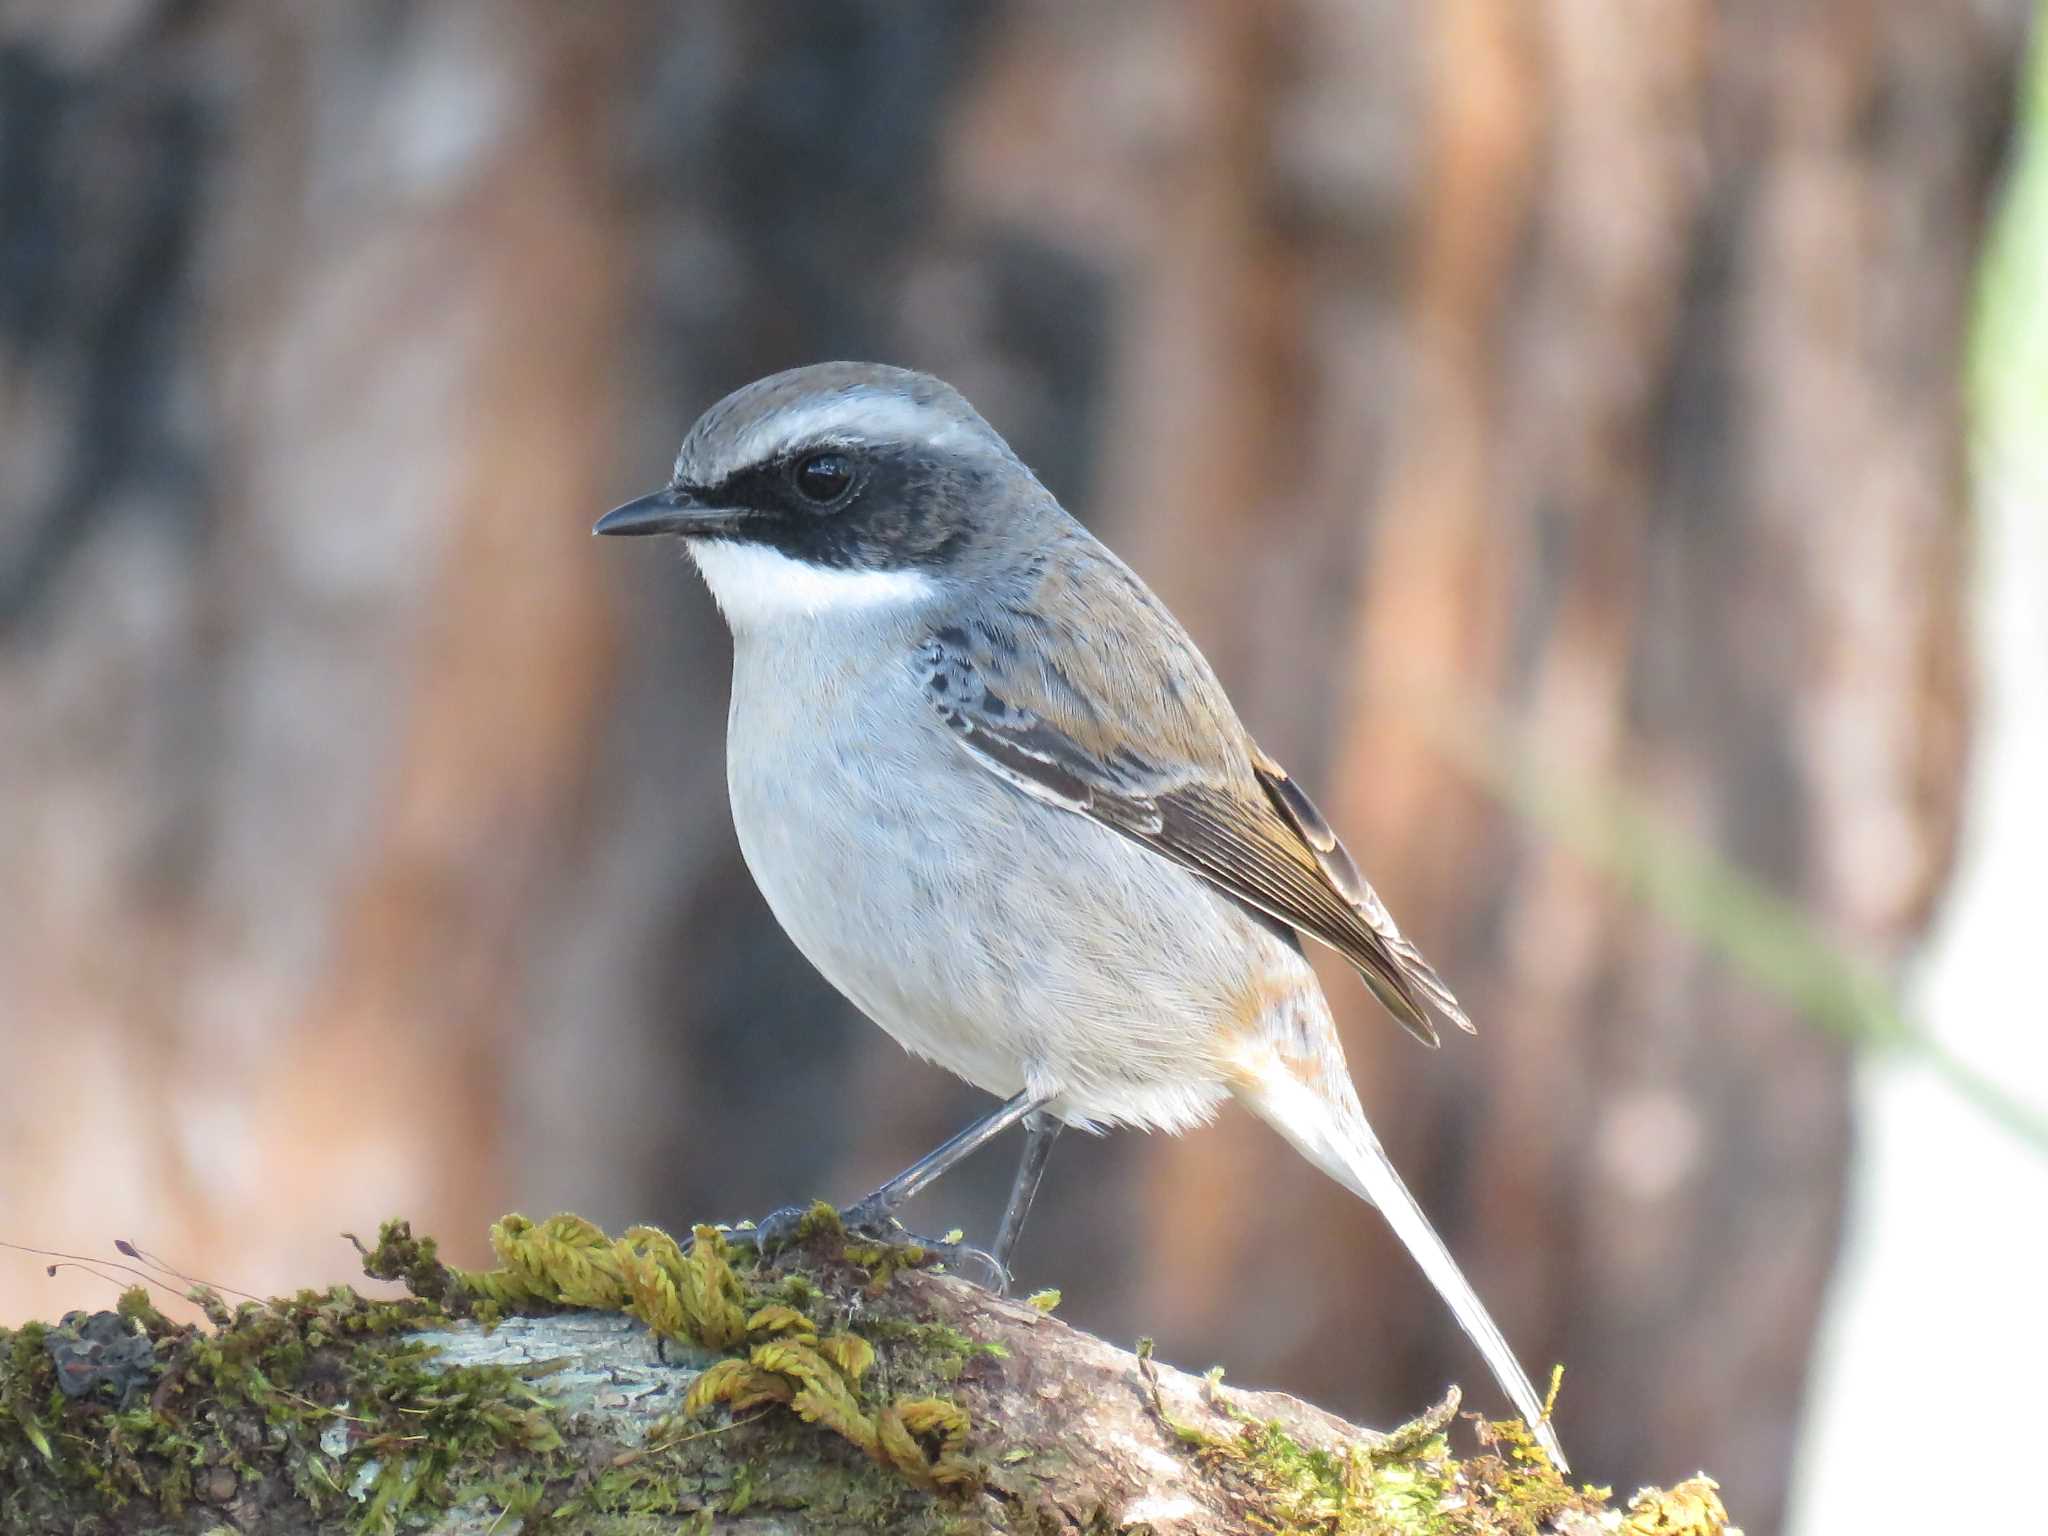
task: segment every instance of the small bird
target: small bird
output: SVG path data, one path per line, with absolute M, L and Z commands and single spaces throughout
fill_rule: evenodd
M 1453 995 L 1393 920 L 1309 796 L 1254 742 L 1192 639 L 1136 574 L 1065 512 L 993 428 L 952 388 L 927 374 L 837 361 L 785 371 L 741 388 L 708 410 L 687 433 L 666 487 L 605 514 L 595 533 L 680 536 L 735 637 L 727 767 L 732 814 L 744 858 L 777 920 L 824 977 L 904 1046 L 1003 1100 L 1001 1106 L 848 1210 L 848 1222 L 873 1230 L 945 1170 L 1013 1125 L 1026 1127 L 1025 1152 L 991 1253 L 1000 1285 L 1060 1127 L 1190 1129 L 1235 1096 L 1334 1180 L 1382 1210 L 1560 1470 L 1566 1462 L 1537 1392 L 1367 1124 L 1301 934 L 1334 947 L 1414 1038 L 1436 1046 L 1435 1020 L 1473 1029 Z

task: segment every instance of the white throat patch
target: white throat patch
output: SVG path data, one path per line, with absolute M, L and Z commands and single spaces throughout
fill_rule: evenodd
M 909 604 L 930 595 L 937 589 L 930 577 L 914 571 L 866 571 L 823 567 L 796 560 L 766 546 L 730 540 L 690 540 L 686 546 L 726 618 L 736 630 L 783 619 L 806 618 Z

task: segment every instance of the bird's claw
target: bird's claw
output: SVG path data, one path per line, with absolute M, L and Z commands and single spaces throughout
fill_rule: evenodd
M 871 1195 L 839 1211 L 842 1224 L 848 1234 L 896 1246 L 915 1245 L 942 1265 L 950 1272 L 999 1296 L 1007 1293 L 1011 1277 L 994 1255 L 986 1250 L 957 1240 L 930 1238 L 909 1232 L 893 1213 L 893 1207 Z M 979 1269 L 987 1278 L 978 1279 L 968 1270 Z
M 809 1213 L 807 1207 L 787 1206 L 773 1211 L 756 1222 L 722 1231 L 723 1238 L 729 1247 L 752 1250 L 765 1259 L 795 1244 L 803 1235 L 803 1223 Z
M 1011 1277 L 992 1252 L 963 1242 L 929 1238 L 909 1232 L 893 1213 L 893 1207 L 870 1196 L 838 1210 L 840 1223 L 847 1237 L 896 1247 L 915 1246 L 958 1276 L 999 1296 L 1008 1293 Z M 790 1206 L 775 1210 L 757 1222 L 722 1232 L 729 1247 L 752 1250 L 766 1259 L 796 1244 L 804 1235 L 804 1225 L 811 1208 Z
M 1012 1278 L 994 1254 L 984 1249 L 965 1243 L 927 1243 L 922 1244 L 930 1251 L 937 1253 L 949 1272 L 999 1297 L 1007 1295 Z M 965 1271 L 968 1266 L 981 1268 L 987 1278 L 979 1279 Z

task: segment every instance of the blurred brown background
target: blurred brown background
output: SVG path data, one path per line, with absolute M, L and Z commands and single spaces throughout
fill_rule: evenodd
M 0 30 L 0 1238 L 100 1254 L 123 1235 L 219 1281 L 259 1290 L 349 1274 L 340 1232 L 405 1212 L 472 1262 L 501 1210 L 570 1207 L 607 1223 L 739 1218 L 815 1192 L 851 1199 L 977 1112 L 977 1098 L 852 1015 L 781 938 L 738 861 L 722 786 L 727 640 L 685 563 L 588 539 L 597 512 L 661 481 L 682 429 L 715 397 L 765 371 L 828 357 L 873 357 L 946 375 L 1173 606 L 1216 662 L 1254 732 L 1320 796 L 1381 891 L 1483 1024 L 1480 1039 L 1420 1053 L 1331 968 L 1365 1105 L 1530 1366 L 1568 1362 L 1561 1428 L 1584 1475 L 1622 1487 L 1710 1467 L 1753 1536 L 1776 1529 L 1850 1148 L 1846 1054 L 1493 800 L 1444 746 L 1443 707 L 1494 710 L 1574 783 L 1624 783 L 1882 967 L 1908 953 L 1943 888 L 1968 735 L 1960 335 L 2012 118 L 2022 0 L 1542 0 L 860 4 L 7 0 Z M 1480 1366 L 1381 1223 L 1242 1115 L 1192 1138 L 1063 1142 L 1020 1266 L 1082 1325 L 1380 1422 L 1405 1416 L 1459 1378 L 1496 1408 Z M 989 1232 L 1011 1168 L 1005 1147 L 928 1196 L 925 1224 Z M 0 1260 L 0 1318 L 104 1302 L 103 1285 Z

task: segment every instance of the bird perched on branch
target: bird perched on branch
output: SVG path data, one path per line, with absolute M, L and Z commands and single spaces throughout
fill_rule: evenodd
M 1192 639 L 1136 575 L 1069 516 L 959 393 L 928 375 L 875 365 L 831 362 L 766 377 L 712 406 L 687 434 L 666 487 L 606 514 L 597 533 L 679 535 L 727 619 L 736 641 L 727 756 L 731 805 L 744 858 L 778 921 L 827 979 L 903 1045 L 1004 1100 L 1000 1107 L 847 1211 L 851 1224 L 886 1229 L 894 1209 L 966 1155 L 1021 1121 L 1026 1149 L 992 1254 L 1000 1284 L 1060 1126 L 1191 1129 L 1235 1096 L 1326 1173 L 1383 1212 L 1560 1468 L 1565 1462 L 1529 1378 L 1396 1171 L 1364 1116 L 1300 934 L 1336 948 L 1404 1029 L 1435 1046 L 1438 1021 L 1472 1029 L 1452 994 L 1396 924 L 1307 794 L 1252 740 Z

